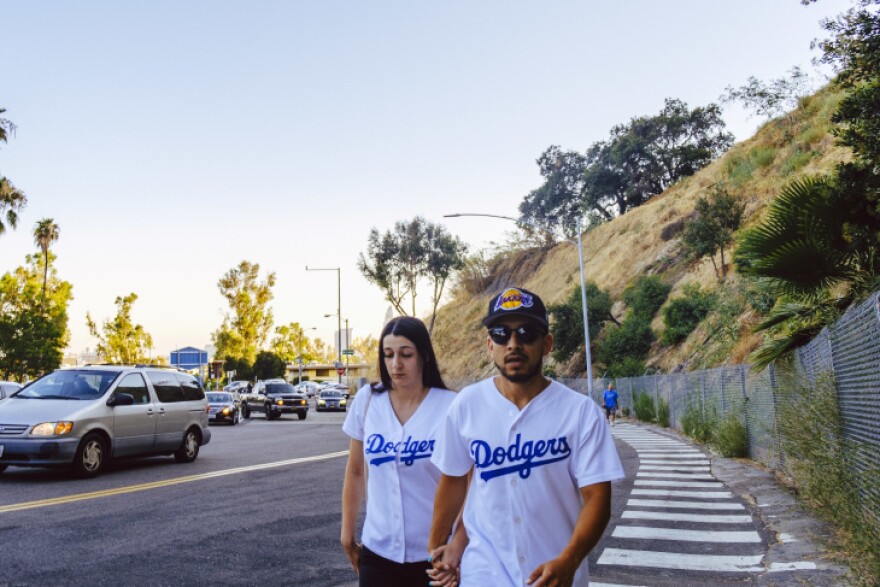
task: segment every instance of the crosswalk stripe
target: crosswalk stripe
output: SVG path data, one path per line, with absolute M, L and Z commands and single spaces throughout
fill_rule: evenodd
M 673 478 L 683 480 L 716 480 L 716 478 L 709 474 L 682 473 L 673 471 L 665 472 L 642 472 L 640 469 L 637 474 L 637 478 Z
M 687 465 L 670 466 L 652 465 L 643 465 L 639 467 L 639 471 L 678 471 L 684 473 L 709 473 L 709 465 L 704 465 L 700 467 L 695 467 Z
M 646 489 L 634 488 L 630 495 L 634 495 L 660 497 L 681 497 L 707 499 L 732 499 L 733 495 L 728 491 L 704 491 L 700 492 L 692 491 L 667 490 L 659 489 Z
M 647 485 L 661 487 L 697 488 L 717 488 L 719 489 L 724 487 L 723 483 L 719 482 L 673 481 L 668 481 L 648 479 L 636 479 L 633 485 L 640 486 L 645 486 Z
M 640 464 L 645 465 L 667 465 L 669 466 L 678 465 L 699 466 L 697 465 L 709 466 L 710 462 L 707 460 L 691 459 L 693 460 L 675 460 L 651 458 L 649 459 L 640 459 Z
M 628 510 L 623 512 L 622 519 L 642 519 L 683 522 L 691 522 L 721 524 L 749 524 L 753 521 L 750 515 L 727 515 L 705 514 L 686 514 L 662 512 Z
M 627 503 L 627 507 L 646 507 L 669 508 L 706 510 L 744 510 L 745 508 L 742 504 L 734 503 L 701 502 L 687 501 L 660 500 L 640 499 L 629 499 Z
M 722 555 L 688 554 L 668 552 L 606 548 L 598 560 L 598 565 L 609 565 L 632 566 L 685 570 L 690 570 L 724 572 L 741 572 L 758 573 L 764 570 L 761 564 L 764 555 L 748 555 L 744 556 Z
M 711 531 L 631 526 L 619 526 L 614 529 L 612 536 L 618 538 L 696 542 L 717 543 L 743 543 L 756 544 L 760 543 L 760 538 L 756 531 Z

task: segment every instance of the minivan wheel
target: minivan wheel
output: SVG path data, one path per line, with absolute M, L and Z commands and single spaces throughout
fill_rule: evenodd
M 182 444 L 180 448 L 174 452 L 174 456 L 177 462 L 186 463 L 195 461 L 199 453 L 200 443 L 199 435 L 193 430 L 191 429 L 187 431 Z
M 272 411 L 270 406 L 266 404 L 265 409 L 265 416 L 267 420 L 273 420 L 275 416 Z
M 90 433 L 85 436 L 80 443 L 77 449 L 72 466 L 73 473 L 78 477 L 83 478 L 89 478 L 97 476 L 102 470 L 104 466 L 107 454 L 106 442 L 102 436 L 96 433 Z

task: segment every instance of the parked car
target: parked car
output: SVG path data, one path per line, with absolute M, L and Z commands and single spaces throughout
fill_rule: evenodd
M 231 382 L 224 386 L 223 391 L 240 391 L 244 388 L 246 388 L 249 382 L 244 380 L 236 380 Z
M 228 422 L 232 425 L 235 425 L 241 421 L 240 401 L 236 400 L 236 394 L 228 392 L 206 392 L 209 409 L 209 421 L 220 422 Z
M 327 389 L 318 393 L 316 409 L 318 411 L 346 411 L 347 407 L 347 399 L 343 393 L 343 392 L 337 389 Z
M 8 381 L 0 381 L 0 401 L 1 401 L 9 397 L 13 393 L 18 390 L 22 388 L 22 385 L 14 382 Z
M 312 398 L 316 396 L 320 389 L 320 385 L 315 382 L 311 381 L 304 381 L 293 387 L 299 392 L 304 393 L 307 397 Z
M 275 419 L 286 413 L 296 413 L 300 420 L 306 419 L 309 407 L 308 399 L 305 394 L 297 392 L 291 384 L 283 380 L 269 380 L 259 382 L 255 385 L 252 392 L 242 396 L 242 414 L 244 418 L 249 418 L 253 412 L 261 412 L 265 414 L 267 420 Z
M 208 425 L 208 404 L 202 386 L 196 378 L 178 370 L 151 366 L 88 366 L 83 368 L 57 370 L 36 380 L 0 404 L 0 474 L 9 466 L 68 467 L 79 477 L 94 477 L 103 471 L 110 459 L 140 456 L 173 455 L 178 462 L 196 461 L 201 446 L 209 443 L 211 435 Z

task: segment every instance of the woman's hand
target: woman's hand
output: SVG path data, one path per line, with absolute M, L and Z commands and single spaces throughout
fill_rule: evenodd
M 362 549 L 362 545 L 358 543 L 352 538 L 347 538 L 341 540 L 343 550 L 353 566 L 355 573 L 359 573 L 359 568 Z
M 458 541 L 454 540 L 448 544 L 438 547 L 431 552 L 431 558 L 432 568 L 426 572 L 431 580 L 429 584 L 433 587 L 456 587 L 460 580 L 460 563 L 464 548 Z

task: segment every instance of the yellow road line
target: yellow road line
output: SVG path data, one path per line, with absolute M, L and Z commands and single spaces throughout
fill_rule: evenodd
M 231 475 L 298 464 L 331 459 L 346 456 L 349 451 L 341 451 L 322 455 L 298 458 L 219 471 L 153 482 L 130 486 L 87 493 L 77 494 L 53 498 L 0 506 L 0 514 L 29 509 L 63 504 L 149 490 Z

